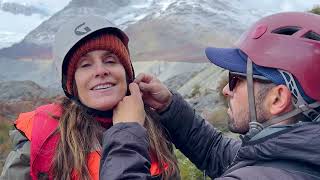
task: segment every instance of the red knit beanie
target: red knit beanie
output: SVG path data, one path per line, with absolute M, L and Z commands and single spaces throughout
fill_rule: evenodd
M 118 57 L 126 72 L 129 82 L 132 82 L 134 79 L 134 73 L 131 62 L 128 50 L 127 49 L 123 43 L 116 35 L 108 34 L 103 34 L 93 38 L 92 38 L 84 42 L 80 47 L 76 49 L 70 57 L 70 59 L 67 70 L 67 79 L 66 83 L 67 91 L 71 94 L 73 94 L 72 90 L 74 78 L 74 75 L 76 70 L 76 66 L 80 58 L 91 51 L 98 50 L 107 50 L 113 53 Z

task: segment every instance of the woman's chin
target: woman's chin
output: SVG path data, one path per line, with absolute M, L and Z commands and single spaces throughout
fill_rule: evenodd
M 80 99 L 82 103 L 91 108 L 94 109 L 102 111 L 106 111 L 111 110 L 116 107 L 118 103 L 122 100 L 123 97 L 118 95 L 114 95 L 110 96 L 98 96 L 100 97 L 95 96 L 91 96 L 84 99 Z
M 119 102 L 119 100 L 115 101 L 117 100 L 112 100 L 106 101 L 106 100 L 102 102 L 99 102 L 89 103 L 85 105 L 91 108 L 94 109 L 101 111 L 106 111 L 113 110 Z
M 101 111 L 106 111 L 113 110 L 117 104 L 109 104 L 105 105 L 107 104 L 103 104 L 101 105 L 95 105 L 93 109 L 95 109 Z

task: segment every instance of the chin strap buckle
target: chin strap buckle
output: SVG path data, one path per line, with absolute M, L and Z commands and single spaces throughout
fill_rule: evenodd
M 240 139 L 244 141 L 248 141 L 253 137 L 263 130 L 264 129 L 263 125 L 258 122 L 250 122 L 249 125 L 249 130 L 245 135 L 241 135 L 240 138 Z

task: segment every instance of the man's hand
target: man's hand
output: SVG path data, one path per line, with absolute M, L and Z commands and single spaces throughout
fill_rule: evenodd
M 131 122 L 136 122 L 143 126 L 144 125 L 145 117 L 144 104 L 142 99 L 140 90 L 137 84 L 135 83 L 131 83 L 129 84 L 129 88 L 131 95 L 129 96 L 125 96 L 118 104 L 116 108 L 114 108 L 113 113 L 113 124 Z
M 170 104 L 172 100 L 172 94 L 164 84 L 154 76 L 150 74 L 149 74 L 142 73 L 138 75 L 134 81 L 134 82 L 138 84 L 141 91 L 143 95 L 142 96 L 144 103 L 148 105 L 152 108 L 160 112 L 166 109 Z

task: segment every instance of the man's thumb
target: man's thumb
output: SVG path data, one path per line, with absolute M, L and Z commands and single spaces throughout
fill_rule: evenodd
M 134 83 L 130 83 L 129 86 L 129 88 L 131 95 L 138 96 L 142 97 L 141 96 L 140 90 L 138 84 Z

